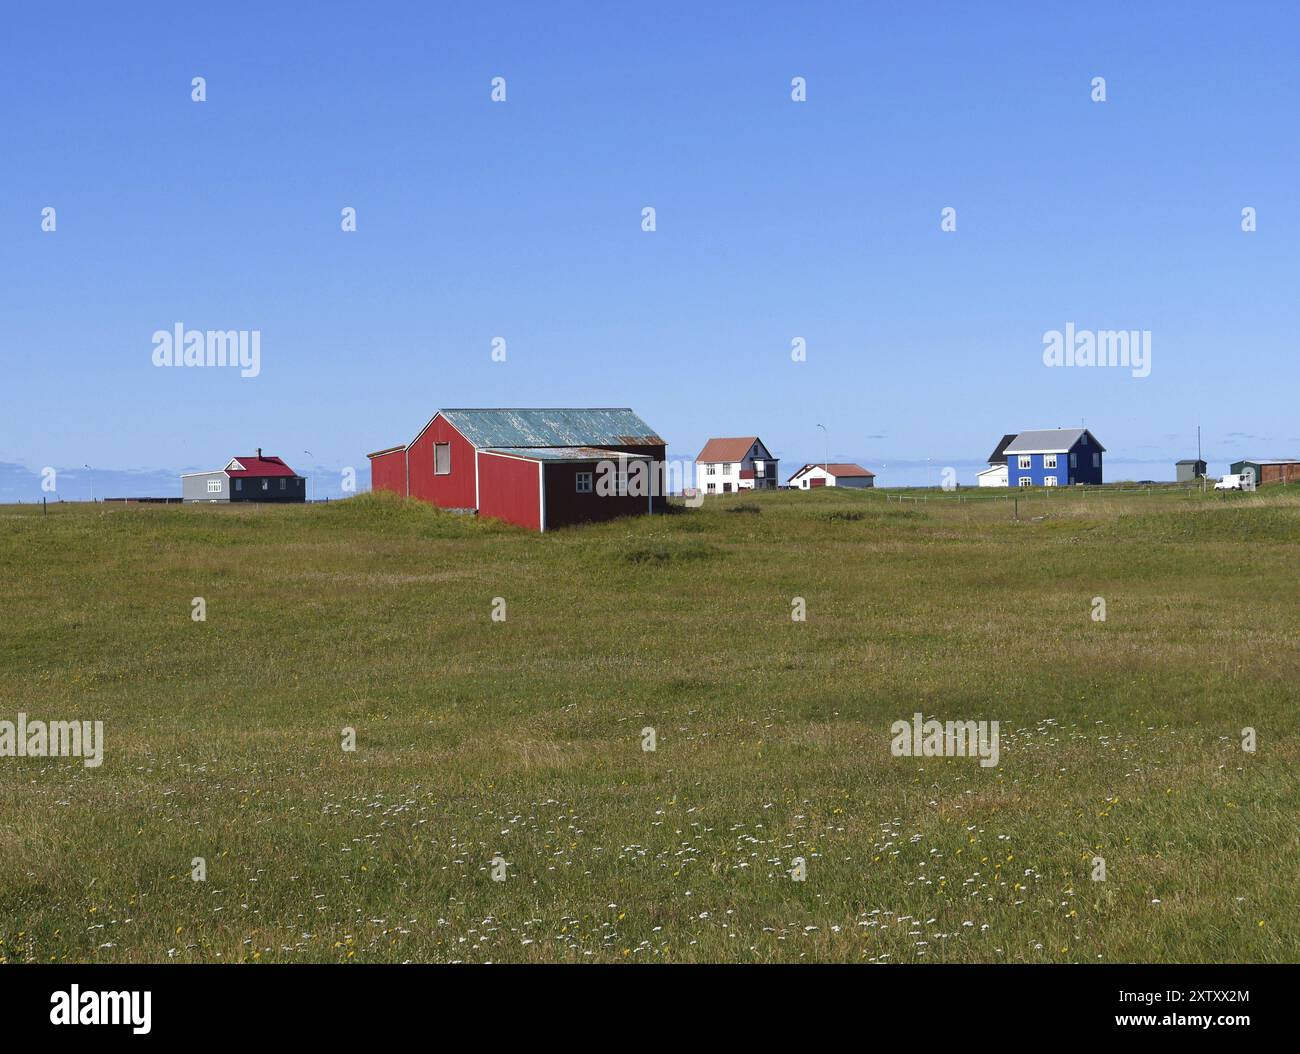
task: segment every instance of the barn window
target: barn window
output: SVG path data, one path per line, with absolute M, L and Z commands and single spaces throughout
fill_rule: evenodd
M 1043 467 L 1046 469 L 1057 469 L 1057 455 L 1053 454 L 1049 454 L 1044 456 L 1044 462 Z
M 450 474 L 451 470 L 450 465 L 450 443 L 434 443 L 434 474 L 441 475 Z
M 575 485 L 576 493 L 591 493 L 593 490 L 593 473 L 589 472 L 577 472 L 575 479 Z
M 1023 454 L 1018 457 L 1018 468 L 1022 470 L 1031 469 L 1032 467 L 1032 455 Z
M 207 481 L 207 489 L 208 493 L 221 493 L 222 489 L 222 482 L 218 479 L 212 479 Z

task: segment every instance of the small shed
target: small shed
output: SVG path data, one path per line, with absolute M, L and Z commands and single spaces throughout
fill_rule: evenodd
M 1176 482 L 1193 482 L 1207 476 L 1207 464 L 1204 460 L 1196 459 L 1183 459 L 1176 462 Z

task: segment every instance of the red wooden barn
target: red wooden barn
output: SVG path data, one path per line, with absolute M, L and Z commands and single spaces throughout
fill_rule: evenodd
M 472 511 L 539 531 L 570 524 L 654 511 L 664 500 L 649 482 L 658 475 L 666 455 L 666 443 L 629 408 L 584 408 L 580 409 L 446 409 L 438 411 L 410 443 L 369 454 L 373 490 L 392 492 L 424 500 L 444 508 Z M 623 486 L 605 486 L 612 477 L 624 480 Z M 626 485 L 637 478 L 645 479 L 646 486 Z

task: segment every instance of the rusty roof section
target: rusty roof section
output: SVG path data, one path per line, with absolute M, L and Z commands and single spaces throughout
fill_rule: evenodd
M 665 441 L 629 408 L 501 408 L 497 409 L 443 409 L 440 414 L 475 446 L 481 448 L 523 448 L 633 446 L 665 445 Z

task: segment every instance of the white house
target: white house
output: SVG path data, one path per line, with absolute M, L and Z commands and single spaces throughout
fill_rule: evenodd
M 727 438 L 710 438 L 696 460 L 697 486 L 703 494 L 727 493 L 755 489 L 775 489 L 777 485 L 779 460 L 775 459 L 757 436 Z
M 1003 434 L 1003 436 L 988 459 L 989 468 L 976 474 L 979 487 L 1007 487 L 1009 483 L 1009 475 L 1007 465 L 1006 448 L 1017 439 L 1017 433 Z
M 854 488 L 859 489 L 873 487 L 875 474 L 859 465 L 848 463 L 819 463 L 805 465 L 791 476 L 788 482 L 791 487 L 805 490 L 825 486 Z

